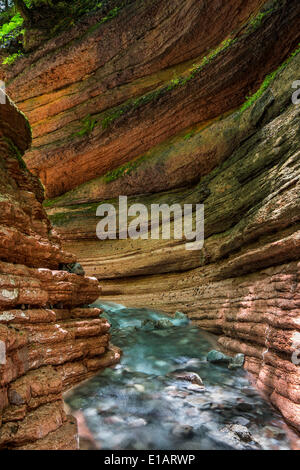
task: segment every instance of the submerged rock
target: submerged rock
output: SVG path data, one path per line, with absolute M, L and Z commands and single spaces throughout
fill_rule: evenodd
M 245 401 L 241 402 L 236 405 L 236 409 L 240 411 L 247 412 L 249 412 L 253 410 L 254 406 L 253 404 L 249 402 L 243 402 Z
M 242 426 L 248 426 L 250 424 L 250 420 L 244 417 L 240 416 L 239 416 L 235 418 L 234 418 L 233 422 L 235 423 L 233 424 L 238 424 Z
M 144 320 L 141 325 L 141 328 L 145 330 L 161 329 L 165 329 L 169 328 L 174 327 L 174 325 L 171 320 L 170 320 L 167 318 L 163 318 L 156 320 L 150 318 Z
M 226 429 L 227 429 L 233 433 L 234 433 L 236 437 L 238 437 L 241 441 L 245 442 L 249 442 L 253 441 L 252 436 L 247 427 L 240 424 L 233 424 L 226 427 Z
M 188 425 L 176 425 L 172 430 L 172 435 L 181 438 L 187 438 L 191 437 L 194 433 L 194 429 L 192 426 Z
M 212 363 L 221 364 L 230 364 L 232 360 L 232 358 L 231 357 L 226 355 L 221 352 L 216 350 L 213 350 L 209 352 L 207 356 L 207 361 Z
M 260 449 L 260 445 L 254 441 L 251 434 L 248 429 L 244 426 L 233 424 L 235 425 L 228 425 L 220 430 L 220 435 L 223 435 L 224 443 L 231 445 L 234 449 L 243 450 L 255 450 Z M 218 433 L 215 434 L 218 436 Z
M 179 311 L 176 311 L 174 316 L 174 320 L 175 320 L 179 322 L 183 325 L 184 324 L 188 324 L 190 321 L 187 315 Z
M 136 390 L 141 393 L 143 393 L 145 391 L 145 387 L 143 385 L 139 384 L 135 384 L 133 385 Z
M 147 421 L 146 420 L 142 418 L 130 417 L 127 421 L 130 428 L 137 428 L 142 427 L 147 425 Z
M 229 370 L 230 369 L 236 369 L 242 367 L 243 367 L 245 359 L 245 355 L 241 353 L 237 354 L 233 357 L 228 356 L 221 352 L 216 350 L 213 350 L 208 353 L 207 357 L 207 361 L 212 363 L 224 365 L 228 365 Z
M 241 354 L 236 354 L 232 359 L 228 366 L 229 369 L 234 369 L 243 367 L 245 361 L 245 357 L 244 354 L 240 353 Z
M 197 374 L 193 372 L 175 372 L 173 375 L 178 379 L 189 382 L 191 382 L 191 384 L 203 386 L 203 382 L 200 376 Z
M 193 383 L 189 385 L 186 388 L 187 390 L 198 393 L 201 393 L 205 391 L 205 386 L 199 385 L 201 384 L 195 384 Z
M 280 440 L 284 439 L 285 435 L 285 434 L 284 430 L 274 426 L 267 426 L 264 428 L 264 432 L 267 437 L 275 439 Z

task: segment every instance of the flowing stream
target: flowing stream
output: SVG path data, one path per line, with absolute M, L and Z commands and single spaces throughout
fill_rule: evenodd
M 116 450 L 187 450 L 208 449 L 212 450 L 233 449 L 289 449 L 290 445 L 281 416 L 255 391 L 243 369 L 229 370 L 227 366 L 214 364 L 206 361 L 207 353 L 215 347 L 210 336 L 188 322 L 187 318 L 179 314 L 175 319 L 146 308 L 137 309 L 127 308 L 120 305 L 97 303 L 93 305 L 104 309 L 104 315 L 112 325 L 112 343 L 121 348 L 123 352 L 121 363 L 114 368 L 108 369 L 77 387 L 66 395 L 66 402 L 74 414 L 81 417 L 89 434 L 89 448 Z M 199 375 L 204 385 L 190 382 L 194 376 L 199 383 Z M 82 448 L 87 447 L 82 439 Z

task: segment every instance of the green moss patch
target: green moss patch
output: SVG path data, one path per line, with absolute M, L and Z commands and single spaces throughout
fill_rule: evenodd
M 129 174 L 137 168 L 141 163 L 147 159 L 147 156 L 141 156 L 141 157 L 135 160 L 129 162 L 115 169 L 110 171 L 103 176 L 105 183 L 109 183 Z
M 12 54 L 4 59 L 2 62 L 3 65 L 12 65 L 16 60 L 24 55 L 23 53 L 19 51 L 19 52 Z
M 292 59 L 294 57 L 300 52 L 300 43 L 299 43 L 297 48 L 289 57 L 289 58 L 274 71 L 265 77 L 265 78 L 259 89 L 252 95 L 247 97 L 245 102 L 242 106 L 239 111 L 240 114 L 247 110 L 249 108 L 258 100 L 271 84 L 277 76 L 288 64 Z
M 78 136 L 82 137 L 86 135 L 89 135 L 93 130 L 96 124 L 96 119 L 92 118 L 90 114 L 89 114 L 80 122 L 82 122 L 82 126 L 81 130 L 72 135 L 74 136 Z
M 27 170 L 28 172 L 27 167 L 25 162 L 23 159 L 22 154 L 17 146 L 15 146 L 13 142 L 8 138 L 3 136 L 1 140 L 5 141 L 9 146 L 12 153 L 17 159 L 22 170 Z

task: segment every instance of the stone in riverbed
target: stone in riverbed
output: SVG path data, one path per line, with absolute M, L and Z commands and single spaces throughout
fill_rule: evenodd
M 266 436 L 267 437 L 273 439 L 281 440 L 285 438 L 286 434 L 284 430 L 274 426 L 266 426 L 264 429 L 264 433 Z
M 187 316 L 187 315 L 179 311 L 176 311 L 174 316 L 174 320 L 176 320 L 178 325 L 179 322 L 180 324 L 180 326 L 186 324 L 188 324 L 190 321 Z
M 102 406 L 96 409 L 98 415 L 112 415 L 116 410 L 117 412 L 117 406 L 115 405 L 111 405 L 107 406 Z
M 192 383 L 193 384 L 189 384 L 186 388 L 187 390 L 192 392 L 201 393 L 205 391 L 205 387 L 201 385 Z
M 221 352 L 216 350 L 213 350 L 208 353 L 207 358 L 206 358 L 208 362 L 216 364 L 222 364 L 220 365 L 227 364 L 229 369 L 236 369 L 242 367 L 244 364 L 245 358 L 244 354 L 240 353 L 241 354 L 237 354 L 233 357 L 228 356 Z
M 250 432 L 246 426 L 243 426 L 239 424 L 234 424 L 230 426 L 230 430 L 244 442 L 251 442 L 252 440 L 252 436 Z
M 234 424 L 243 425 L 241 426 L 246 426 L 250 424 L 250 420 L 244 417 L 240 416 L 238 417 L 237 417 L 233 420 Z
M 240 353 L 241 354 L 236 354 L 232 359 L 228 366 L 229 369 L 235 369 L 243 367 L 245 361 L 245 357 L 244 354 Z
M 190 405 L 197 407 L 201 407 L 199 408 L 202 409 L 202 405 L 203 406 L 207 404 L 207 402 L 204 397 L 198 396 L 189 396 L 187 399 L 187 403 Z M 210 402 L 209 404 L 210 405 L 206 408 L 203 409 L 209 409 L 211 406 Z
M 207 410 L 211 409 L 212 405 L 212 402 L 204 402 L 206 403 L 202 403 L 204 404 L 200 406 L 200 409 L 204 411 Z
M 249 397 L 254 397 L 258 396 L 258 392 L 255 390 L 249 387 L 243 387 L 241 390 L 243 394 L 244 394 Z
M 207 361 L 212 363 L 221 364 L 229 364 L 232 360 L 232 358 L 231 357 L 226 355 L 221 352 L 216 350 L 213 350 L 209 352 L 207 356 Z
M 223 437 L 222 439 L 225 444 L 232 445 L 234 449 L 239 450 L 261 450 L 262 448 L 259 442 L 255 440 L 252 434 L 249 429 L 245 426 L 234 424 L 228 424 L 216 431 L 212 430 L 214 435 L 215 433 L 218 440 L 222 435 Z
M 243 412 L 249 412 L 253 410 L 253 405 L 251 403 L 247 402 L 241 402 L 236 405 L 236 409 Z
M 106 424 L 116 425 L 114 424 L 125 424 L 125 420 L 123 418 L 116 416 L 112 415 L 114 416 L 109 416 L 103 419 Z
M 130 417 L 128 420 L 128 424 L 130 428 L 135 428 L 142 427 L 147 425 L 147 421 L 146 420 L 142 418 Z
M 176 425 L 172 430 L 172 435 L 179 438 L 187 438 L 192 437 L 194 433 L 194 429 L 192 426 L 188 425 Z
M 173 374 L 177 379 L 189 382 L 192 384 L 196 385 L 203 386 L 203 382 L 201 378 L 197 373 L 191 372 L 177 372 Z
M 149 318 L 149 319 L 144 320 L 141 325 L 141 328 L 145 330 L 151 330 L 158 329 L 158 330 L 167 328 L 174 327 L 174 325 L 171 320 L 170 320 L 166 318 L 162 318 L 158 320 L 154 320 Z

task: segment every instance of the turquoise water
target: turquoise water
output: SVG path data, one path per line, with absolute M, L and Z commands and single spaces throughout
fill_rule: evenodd
M 247 375 L 242 369 L 232 370 L 206 361 L 207 354 L 213 347 L 209 336 L 196 327 L 190 324 L 184 316 L 178 315 L 179 319 L 171 319 L 166 315 L 147 309 L 133 309 L 114 304 L 103 304 L 97 303 L 96 306 L 105 310 L 104 316 L 109 320 L 112 326 L 112 343 L 121 348 L 123 352 L 121 363 L 112 369 L 107 369 L 75 389 L 65 398 L 73 413 L 80 412 L 90 433 L 90 447 L 114 450 L 142 450 L 249 449 L 289 449 L 289 444 L 280 415 L 266 402 L 260 396 L 250 384 Z M 201 377 L 204 387 L 195 385 L 180 376 L 183 372 L 188 376 L 194 373 Z

